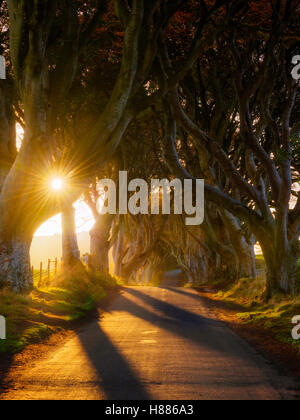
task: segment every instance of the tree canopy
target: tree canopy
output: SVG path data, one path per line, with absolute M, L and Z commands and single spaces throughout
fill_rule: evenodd
M 278 291 L 295 293 L 300 230 L 299 159 L 299 82 L 292 77 L 292 59 L 299 51 L 299 5 L 297 0 L 185 0 L 93 0 L 89 1 L 59 0 L 0 1 L 0 52 L 6 57 L 8 78 L 0 81 L 0 281 L 18 292 L 33 287 L 29 251 L 34 231 L 49 217 L 59 212 L 83 194 L 93 211 L 96 221 L 92 234 L 97 269 L 108 270 L 108 252 L 112 247 L 117 273 L 121 276 L 147 282 L 151 276 L 163 269 L 164 261 L 171 260 L 183 270 L 191 283 L 223 276 L 231 280 L 256 276 L 254 244 L 260 242 L 267 268 L 266 298 Z M 187 228 L 179 215 L 161 216 L 148 215 L 104 217 L 98 214 L 95 203 L 98 198 L 97 181 L 104 177 L 117 178 L 118 170 L 127 170 L 130 178 L 205 179 L 205 221 L 200 227 Z M 56 173 L 68 179 L 68 190 L 62 198 L 49 194 L 47 180 Z M 15 128 L 17 121 L 24 128 L 24 138 L 20 150 L 16 151 Z

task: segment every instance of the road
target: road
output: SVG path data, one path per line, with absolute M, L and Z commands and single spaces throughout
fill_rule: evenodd
M 131 288 L 126 289 L 109 307 L 107 313 L 98 320 L 92 321 L 71 337 L 44 357 L 33 361 L 15 373 L 11 390 L 0 397 L 4 399 L 66 399 L 95 400 L 99 399 L 134 400 L 149 399 L 232 400 L 275 400 L 289 398 L 285 388 L 285 379 L 279 376 L 267 362 L 223 323 L 215 318 L 213 311 L 206 306 L 202 298 L 194 290 L 171 287 L 153 288 L 149 287 Z

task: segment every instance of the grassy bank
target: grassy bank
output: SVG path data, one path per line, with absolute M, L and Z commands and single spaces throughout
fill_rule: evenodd
M 28 344 L 38 342 L 55 332 L 72 327 L 72 322 L 83 317 L 90 311 L 94 309 L 101 300 L 105 297 L 108 290 L 117 288 L 117 283 L 112 277 L 98 274 L 92 275 L 80 267 L 75 274 L 61 274 L 51 281 L 51 285 L 43 284 L 38 286 L 28 295 L 18 295 L 7 290 L 0 290 L 0 314 L 6 318 L 7 328 L 7 340 L 0 340 L 0 353 L 15 353 L 25 348 Z
M 224 285 L 218 292 L 212 294 L 211 297 L 215 300 L 221 301 L 225 304 L 227 308 L 232 310 L 232 316 L 236 321 L 246 325 L 250 325 L 265 330 L 266 334 L 270 335 L 281 343 L 288 344 L 294 347 L 300 353 L 300 340 L 297 341 L 293 340 L 291 333 L 293 327 L 292 322 L 293 317 L 300 314 L 300 295 L 290 298 L 284 295 L 278 295 L 273 298 L 267 303 L 263 302 L 262 297 L 265 287 L 266 282 L 265 275 L 261 274 L 257 279 L 242 279 L 238 282 L 224 289 Z M 260 257 L 258 263 L 263 267 L 263 261 Z

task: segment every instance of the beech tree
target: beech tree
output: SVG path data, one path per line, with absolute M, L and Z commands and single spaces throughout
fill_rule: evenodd
M 89 55 L 85 56 L 85 49 L 96 33 L 101 34 L 101 28 L 105 28 L 104 16 L 107 9 L 112 7 L 112 1 L 99 1 L 83 2 L 52 0 L 47 1 L 35 0 L 23 2 L 8 0 L 10 43 L 10 54 L 15 84 L 20 98 L 19 106 L 24 116 L 25 133 L 22 146 L 11 166 L 2 187 L 0 197 L 0 274 L 1 284 L 6 284 L 17 292 L 32 288 L 32 278 L 29 253 L 32 237 L 36 229 L 48 218 L 62 209 L 60 200 L 50 196 L 47 181 L 52 174 L 59 171 L 68 179 L 69 185 L 68 193 L 75 198 L 88 186 L 98 167 L 105 163 L 117 148 L 128 125 L 135 116 L 138 100 L 146 91 L 145 84 L 149 79 L 156 57 L 159 34 L 168 24 L 170 19 L 181 5 L 181 1 L 137 0 L 126 2 L 119 0 L 113 2 L 120 26 L 122 48 L 116 80 L 106 99 L 101 113 L 96 115 L 86 131 L 78 138 L 70 138 L 67 127 L 76 124 L 76 112 L 72 114 L 72 91 L 75 81 L 81 79 L 81 88 L 84 96 L 86 72 L 85 61 L 90 59 Z
M 25 131 L 21 149 L 9 169 L 1 190 L 0 201 L 1 212 L 0 229 L 0 274 L 1 282 L 6 284 L 16 291 L 28 290 L 32 285 L 29 251 L 33 234 L 37 227 L 59 208 L 57 203 L 49 197 L 48 184 L 51 171 L 55 170 L 55 159 L 57 162 L 57 153 L 55 142 L 55 133 L 61 102 L 68 93 L 77 68 L 80 41 L 77 9 L 73 2 L 39 1 L 21 2 L 8 0 L 10 41 L 10 53 L 15 84 L 20 96 L 20 104 L 24 115 Z
M 92 184 L 89 187 L 88 191 L 84 194 L 85 201 L 91 210 L 95 221 L 94 225 L 90 232 L 90 251 L 92 268 L 103 273 L 109 273 L 109 252 L 112 246 L 111 239 L 112 229 L 113 223 L 115 219 L 115 215 L 109 214 L 101 214 L 99 206 L 106 203 L 102 203 L 102 197 L 103 191 L 99 191 L 99 179 L 111 179 L 116 181 L 118 166 L 114 159 L 110 164 L 105 166 L 102 170 L 98 172 L 98 176 Z
M 202 250 L 209 250 L 206 257 L 211 261 L 207 266 L 210 270 L 210 276 L 214 278 L 222 278 L 229 281 L 236 280 L 240 278 L 252 278 L 256 276 L 256 269 L 254 247 L 254 237 L 242 224 L 239 219 L 222 207 L 216 206 L 212 201 L 206 200 L 205 205 L 205 218 L 204 222 L 194 233 L 194 238 L 198 244 L 203 244 Z M 190 177 L 191 172 L 197 174 L 198 178 L 205 179 L 206 183 L 226 189 L 226 180 L 220 171 L 218 172 L 213 168 L 214 162 L 209 156 L 206 150 L 202 148 L 196 148 L 191 140 L 189 135 L 182 129 L 178 130 L 177 135 L 177 145 L 175 141 L 175 131 L 173 121 L 168 116 L 169 106 L 166 101 L 165 117 L 161 122 L 162 131 L 157 136 L 161 141 L 162 160 L 166 166 L 166 177 Z M 207 115 L 203 118 L 202 123 L 210 126 L 214 122 L 213 114 L 207 119 Z M 185 171 L 178 165 L 178 157 L 184 165 Z M 201 276 L 208 279 L 208 274 L 202 271 Z M 174 154 L 175 145 L 176 149 L 175 159 L 171 159 Z M 218 140 L 226 142 L 226 137 Z M 215 109 L 215 103 L 212 103 L 212 109 Z M 212 273 L 212 266 L 215 270 L 215 274 Z
M 16 102 L 16 93 L 13 82 L 7 70 L 6 79 L 0 79 L 0 189 L 1 189 L 6 176 L 16 156 L 17 151 L 16 148 L 16 132 L 15 128 L 16 120 L 13 107 Z M 8 22 L 8 17 L 4 10 L 2 2 L 0 2 L 0 10 L 3 16 L 2 16 L 0 28 L 0 54 L 7 62 L 8 42 L 8 32 L 7 28 Z
M 75 210 L 71 202 L 65 204 L 62 213 L 62 258 L 65 269 L 69 270 L 80 263 L 80 254 L 77 237 L 76 231 L 75 220 Z
M 169 114 L 168 137 L 173 153 L 172 165 L 184 177 L 193 177 L 198 174 L 189 173 L 180 161 L 176 150 L 177 134 L 176 122 L 187 133 L 200 154 L 208 153 L 211 175 L 206 184 L 206 199 L 226 210 L 225 217 L 236 218 L 246 224 L 261 245 L 267 265 L 267 297 L 278 291 L 294 293 L 299 252 L 300 201 L 291 209 L 291 197 L 298 194 L 293 186 L 299 175 L 295 162 L 297 154 L 296 126 L 299 120 L 299 87 L 291 75 L 291 62 L 297 43 L 296 22 L 299 17 L 296 1 L 269 3 L 259 2 L 240 4 L 240 12 L 234 15 L 231 7 L 226 7 L 225 20 L 215 21 L 215 26 L 221 25 L 223 31 L 199 58 L 199 66 L 169 94 L 165 109 Z M 161 60 L 164 75 L 172 73 L 172 62 L 168 56 L 166 48 L 161 48 Z M 213 126 L 206 126 L 198 115 L 206 116 L 211 104 L 213 112 Z M 225 142 L 228 123 L 235 128 L 231 136 Z M 211 77 L 207 76 L 204 66 L 210 71 Z M 222 64 L 222 73 L 215 70 Z M 189 93 L 196 91 L 196 98 Z M 260 32 L 262 23 L 265 31 Z M 260 5 L 265 14 L 260 13 Z M 250 35 L 255 30 L 255 38 Z
M 217 278 L 229 281 L 234 281 L 242 277 L 256 277 L 253 235 L 247 235 L 238 219 L 211 203 L 207 203 L 205 223 L 192 229 L 185 226 L 184 217 L 170 215 L 163 228 L 156 230 L 158 224 L 151 218 L 125 216 L 114 225 L 113 245 L 116 270 L 117 275 L 124 278 L 133 278 L 138 282 L 148 282 L 150 277 L 155 270 L 153 267 L 159 266 L 157 255 L 158 248 L 161 256 L 171 255 L 185 274 L 190 284 L 204 283 Z M 148 112 L 143 116 L 133 122 L 127 131 L 122 144 L 122 168 L 128 170 L 129 178 L 142 178 L 150 183 L 153 178 L 160 179 L 176 177 L 176 171 L 169 170 L 166 164 L 170 159 L 172 153 L 165 135 L 168 131 L 168 113 L 159 106 L 156 112 Z M 205 159 L 202 152 L 201 168 L 199 164 L 199 156 L 195 148 L 187 147 L 188 138 L 182 130 L 178 134 L 180 141 L 180 159 L 191 172 L 197 170 L 197 175 L 208 180 L 211 175 L 207 164 L 204 168 Z M 151 226 L 152 235 L 147 234 Z M 148 159 L 145 166 L 145 155 Z
M 130 169 L 133 177 L 140 176 L 146 179 L 160 175 L 174 177 L 206 179 L 207 218 L 202 227 L 185 231 L 176 218 L 167 221 L 141 217 L 131 224 L 128 217 L 98 218 L 91 236 L 96 268 L 107 271 L 109 247 L 113 246 L 117 270 L 120 274 L 148 279 L 152 268 L 158 271 L 161 261 L 158 250 L 167 249 L 185 269 L 192 283 L 199 272 L 208 277 L 210 267 L 225 267 L 232 277 L 255 276 L 254 238 L 261 243 L 267 266 L 267 297 L 276 291 L 293 292 L 299 247 L 300 201 L 294 182 L 299 181 L 299 86 L 291 76 L 291 61 L 297 50 L 299 7 L 296 0 L 276 1 L 202 0 L 138 0 L 92 1 L 32 0 L 24 2 L 9 0 L 0 3 L 3 44 L 10 35 L 10 46 L 4 51 L 8 59 L 8 79 L 0 82 L 1 169 L 0 200 L 0 281 L 16 291 L 25 291 L 33 287 L 29 251 L 34 231 L 51 216 L 65 209 L 66 259 L 77 259 L 71 203 L 88 190 L 115 153 L 121 156 L 121 168 Z M 127 158 L 131 153 L 150 156 L 148 146 L 134 136 L 127 140 L 138 118 L 148 124 L 153 110 L 161 123 L 164 156 L 157 156 L 156 144 L 151 144 L 151 162 L 146 169 Z M 63 176 L 66 182 L 65 197 L 49 192 L 49 180 L 54 176 Z M 25 133 L 20 152 L 15 147 L 15 121 L 21 122 Z M 172 246 L 172 220 L 179 239 L 177 246 Z M 297 203 L 291 208 L 291 196 L 296 196 Z

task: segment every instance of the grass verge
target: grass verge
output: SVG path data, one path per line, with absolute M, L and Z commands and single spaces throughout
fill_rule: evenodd
M 234 321 L 266 331 L 266 335 L 271 336 L 281 343 L 287 344 L 291 346 L 300 354 L 300 340 L 294 340 L 292 337 L 292 330 L 294 327 L 292 320 L 294 316 L 300 315 L 300 296 L 290 298 L 284 295 L 277 295 L 266 304 L 261 298 L 265 289 L 266 280 L 264 274 L 255 279 L 242 279 L 225 289 L 212 294 L 211 298 L 218 301 L 222 301 L 228 310 L 230 310 Z
M 70 273 L 59 274 L 49 285 L 46 284 L 35 286 L 34 290 L 28 295 L 19 295 L 5 289 L 0 290 L 0 314 L 6 318 L 7 335 L 6 340 L 0 340 L 0 354 L 8 353 L 12 354 L 23 350 L 28 344 L 37 343 L 48 337 L 53 333 L 61 330 L 70 328 L 73 322 L 83 317 L 97 306 L 97 305 L 106 295 L 107 291 L 118 287 L 116 280 L 108 275 L 90 273 L 80 266 Z

